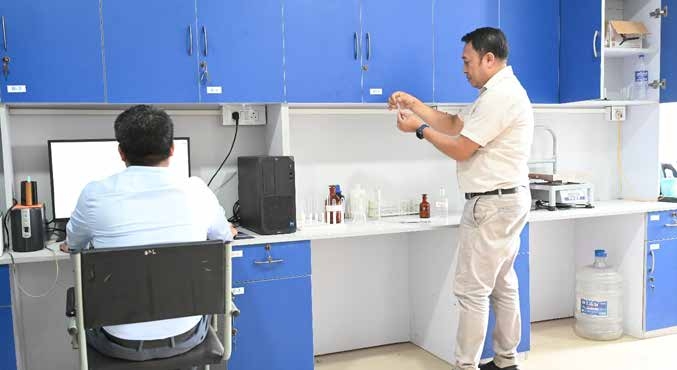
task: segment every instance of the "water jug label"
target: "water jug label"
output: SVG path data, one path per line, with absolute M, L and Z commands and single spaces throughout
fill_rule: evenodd
M 580 309 L 581 313 L 589 315 L 595 316 L 608 317 L 608 301 L 598 301 L 583 299 L 581 299 L 581 305 Z
M 648 71 L 646 70 L 642 70 L 644 71 L 635 71 L 635 81 L 640 81 L 645 82 L 643 81 L 648 81 Z

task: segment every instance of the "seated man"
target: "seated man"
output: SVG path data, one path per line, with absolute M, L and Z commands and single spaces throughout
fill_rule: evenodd
M 75 209 L 67 225 L 67 244 L 61 248 L 74 250 L 86 248 L 88 244 L 95 248 L 107 248 L 162 243 L 197 241 L 212 239 L 231 241 L 236 233 L 235 229 L 227 222 L 224 211 L 214 195 L 202 180 L 196 177 L 179 178 L 167 169 L 173 153 L 173 122 L 164 111 L 145 105 L 130 107 L 115 119 L 114 128 L 120 156 L 127 166 L 124 171 L 103 180 L 90 183 L 83 189 Z M 87 342 L 100 352 L 109 356 L 136 361 L 170 357 L 187 352 L 202 342 L 207 335 L 208 319 L 202 316 L 192 316 L 164 320 L 104 327 L 87 332 Z

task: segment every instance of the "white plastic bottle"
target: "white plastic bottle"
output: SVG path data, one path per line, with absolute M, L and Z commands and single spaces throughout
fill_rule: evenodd
M 435 202 L 434 212 L 434 216 L 444 218 L 448 217 L 448 208 L 449 210 L 448 198 L 446 197 L 446 193 L 445 189 L 442 185 L 439 190 L 439 194 L 438 198 Z
M 577 271 L 576 280 L 576 297 L 575 320 L 574 328 L 577 335 L 585 338 L 599 340 L 613 340 L 621 337 L 623 333 L 622 288 L 622 278 L 613 267 L 607 264 L 607 255 L 605 250 L 599 248 L 595 253 L 595 259 L 594 263 Z
M 644 55 L 639 55 L 638 59 L 635 64 L 634 71 L 633 96 L 633 100 L 647 100 L 648 80 L 648 70 L 646 64 Z

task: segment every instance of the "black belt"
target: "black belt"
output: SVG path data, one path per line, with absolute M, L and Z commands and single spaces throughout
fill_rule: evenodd
M 108 340 L 121 346 L 133 349 L 148 348 L 156 348 L 173 347 L 176 345 L 184 342 L 191 338 L 197 331 L 202 323 L 201 321 L 193 328 L 183 333 L 170 338 L 153 340 L 130 340 L 119 338 L 107 332 L 102 328 L 101 332 L 105 335 Z
M 517 187 L 512 187 L 514 188 L 502 189 L 498 189 L 490 191 L 478 193 L 465 193 L 465 199 L 468 200 L 472 198 L 478 196 L 489 195 L 493 195 L 512 194 L 517 193 L 517 192 L 519 188 Z

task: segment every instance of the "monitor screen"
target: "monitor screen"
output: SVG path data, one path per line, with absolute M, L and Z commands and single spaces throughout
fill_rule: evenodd
M 89 182 L 100 180 L 125 170 L 125 163 L 121 160 L 118 150 L 118 142 L 112 138 L 102 140 L 48 140 L 52 197 L 53 215 L 55 220 L 64 220 L 70 218 L 82 190 Z M 170 160 L 170 169 L 179 176 L 190 177 L 189 138 L 174 138 L 174 153 Z

